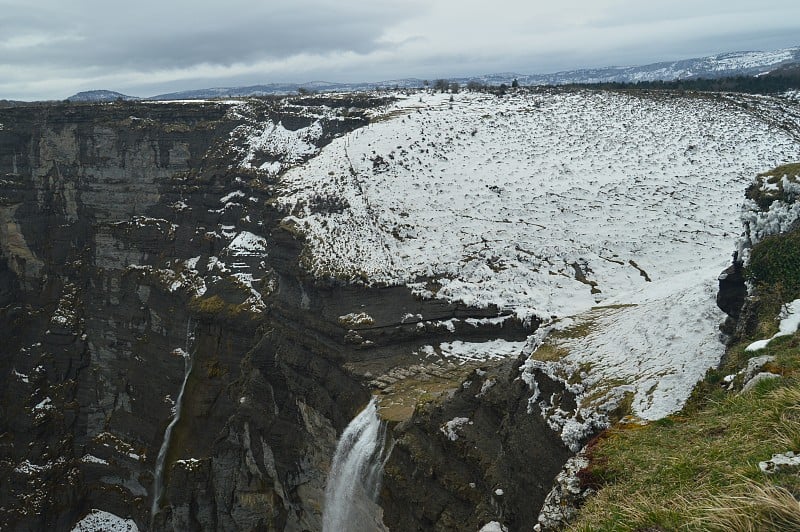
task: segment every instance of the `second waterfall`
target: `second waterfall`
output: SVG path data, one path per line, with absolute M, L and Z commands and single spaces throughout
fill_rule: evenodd
M 378 417 L 376 400 L 373 398 L 367 406 L 348 425 L 338 441 L 327 482 L 325 493 L 325 504 L 323 514 L 323 532 L 339 532 L 347 530 L 361 530 L 366 531 L 385 530 L 381 519 L 382 511 L 375 502 L 379 493 L 383 472 L 383 467 L 388 456 L 386 449 L 386 424 Z
M 153 482 L 154 490 L 151 506 L 151 521 L 159 510 L 164 488 L 164 472 L 166 464 L 166 458 L 174 428 L 180 420 L 183 403 L 183 398 L 186 387 L 193 365 L 193 358 L 190 352 L 191 343 L 194 338 L 191 325 L 191 318 L 187 323 L 185 342 L 185 349 L 175 349 L 172 353 L 183 357 L 184 363 L 184 375 L 178 395 L 174 405 L 173 416 L 165 431 L 162 443 L 157 456 Z

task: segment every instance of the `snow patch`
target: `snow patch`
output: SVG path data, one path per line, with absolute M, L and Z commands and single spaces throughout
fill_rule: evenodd
M 485 525 L 481 528 L 480 528 L 478 532 L 508 532 L 508 528 L 500 523 L 496 521 L 491 521 Z
M 294 164 L 300 162 L 305 158 L 316 154 L 318 150 L 314 143 L 321 137 L 323 132 L 321 124 L 316 122 L 307 127 L 296 130 L 288 130 L 280 123 L 276 124 L 269 121 L 254 125 L 244 125 L 237 128 L 231 133 L 232 137 L 243 137 L 247 150 L 241 165 L 247 168 L 256 168 L 254 162 L 259 154 L 268 154 L 274 160 L 258 165 L 260 169 L 276 174 L 282 169 L 282 163 Z
M 266 243 L 266 239 L 257 235 L 246 231 L 241 231 L 236 236 L 227 247 L 233 256 L 262 256 L 266 254 L 267 250 Z
M 193 471 L 199 468 L 202 463 L 202 461 L 198 459 L 192 458 L 182 459 L 175 462 L 176 465 L 179 465 L 190 471 Z
M 468 424 L 472 424 L 469 418 L 463 417 L 457 417 L 447 422 L 441 427 L 440 426 L 440 431 L 451 441 L 456 441 L 458 438 L 457 430 L 458 432 L 464 425 Z
M 339 316 L 337 321 L 342 325 L 348 327 L 360 327 L 369 326 L 374 324 L 374 318 L 368 314 L 363 312 L 358 313 L 351 313 Z
M 790 451 L 785 453 L 772 455 L 771 460 L 759 462 L 759 468 L 762 472 L 771 474 L 784 471 L 787 469 L 793 469 L 800 468 L 800 454 Z
M 221 203 L 227 203 L 236 198 L 238 198 L 245 197 L 245 193 L 239 190 L 236 190 L 222 197 L 220 200 Z
M 513 342 L 499 339 L 482 342 L 467 342 L 458 340 L 451 342 L 444 342 L 439 345 L 439 350 L 444 357 L 457 359 L 459 364 L 463 364 L 470 362 L 483 361 L 493 359 L 500 359 L 520 354 L 526 342 Z
M 108 465 L 108 461 L 90 454 L 89 454 L 82 456 L 81 461 L 85 463 L 93 463 L 103 465 Z
M 138 532 L 139 530 L 133 519 L 123 518 L 109 512 L 96 509 L 92 509 L 90 513 L 74 525 L 71 532 Z
M 47 397 L 33 407 L 33 410 L 37 411 L 50 410 L 55 408 L 52 402 L 51 398 Z
M 789 336 L 795 333 L 800 325 L 800 299 L 796 299 L 790 303 L 783 306 L 780 317 L 779 331 L 769 338 L 757 341 L 752 343 L 745 348 L 746 351 L 756 351 L 765 348 L 773 339 L 784 336 Z
M 40 465 L 34 464 L 27 459 L 16 466 L 14 470 L 15 473 L 23 474 L 28 475 L 33 475 L 50 469 L 49 465 Z
M 573 519 L 586 496 L 594 491 L 590 488 L 582 488 L 578 472 L 588 466 L 589 462 L 584 450 L 570 458 L 556 477 L 553 487 L 547 496 L 538 517 L 534 530 L 559 530 Z

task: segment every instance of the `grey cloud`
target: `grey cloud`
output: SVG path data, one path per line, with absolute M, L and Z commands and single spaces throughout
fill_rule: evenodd
M 745 49 L 767 50 L 800 44 L 800 11 L 795 0 L 764 0 L 756 5 L 752 0 L 670 0 L 597 2 L 593 0 L 565 0 L 546 6 L 527 0 L 494 0 L 491 6 L 476 0 L 407 0 L 401 3 L 382 0 L 229 0 L 213 3 L 182 0 L 143 0 L 117 3 L 106 0 L 0 0 L 0 99 L 62 98 L 79 90 L 106 88 L 143 96 L 181 89 L 319 79 L 334 81 L 378 81 L 406 77 L 434 78 L 499 72 L 542 73 L 587 67 L 656 62 Z
M 382 47 L 378 42 L 386 26 L 407 11 L 393 6 L 367 7 L 343 3 L 334 8 L 330 2 L 308 2 L 302 10 L 290 9 L 291 4 L 284 2 L 252 4 L 241 2 L 230 2 L 212 9 L 202 8 L 193 9 L 190 3 L 172 3 L 162 9 L 149 2 L 123 7 L 121 11 L 109 11 L 108 4 L 95 3 L 96 12 L 85 16 L 78 16 L 61 4 L 54 4 L 47 10 L 40 9 L 36 16 L 28 15 L 3 23 L 4 29 L 16 29 L 4 35 L 24 35 L 27 27 L 53 36 L 53 42 L 22 49 L 13 49 L 1 62 L 19 64 L 39 63 L 90 67 L 152 69 L 189 67 L 200 62 L 223 65 L 289 56 L 296 54 L 341 51 L 363 53 Z M 52 23 L 54 18 L 63 22 L 59 26 Z

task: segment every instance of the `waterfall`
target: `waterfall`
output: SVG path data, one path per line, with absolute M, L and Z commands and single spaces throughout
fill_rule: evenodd
M 377 403 L 375 397 L 349 424 L 339 439 L 333 459 L 325 491 L 325 503 L 323 513 L 323 532 L 338 532 L 350 530 L 387 530 L 381 521 L 382 512 L 379 506 L 375 503 L 380 489 L 384 466 L 389 454 L 385 450 L 386 425 L 377 414 Z
M 184 349 L 177 349 L 173 352 L 180 355 L 184 358 L 184 377 L 174 407 L 174 414 L 164 433 L 163 441 L 158 453 L 154 473 L 154 492 L 151 509 L 151 520 L 158 511 L 163 494 L 163 477 L 166 457 L 168 450 L 173 430 L 180 419 L 182 407 L 182 401 L 187 382 L 193 366 L 193 358 L 189 351 L 190 343 L 193 338 L 191 330 L 191 317 L 187 323 L 186 337 Z

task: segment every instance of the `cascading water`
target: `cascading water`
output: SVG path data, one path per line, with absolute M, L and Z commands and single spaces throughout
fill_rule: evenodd
M 386 530 L 381 519 L 382 512 L 379 506 L 375 503 L 380 489 L 384 466 L 389 454 L 385 449 L 386 425 L 377 415 L 377 401 L 373 398 L 364 410 L 350 422 L 339 439 L 328 478 L 325 493 L 325 504 L 323 512 L 323 532 L 339 532 L 351 530 L 371 531 L 376 530 Z
M 193 366 L 193 358 L 189 351 L 192 338 L 191 319 L 187 323 L 185 345 L 185 349 L 177 349 L 173 352 L 180 355 L 184 358 L 184 376 L 179 393 L 175 402 L 173 418 L 168 425 L 165 431 L 163 440 L 157 457 L 154 474 L 154 492 L 151 509 L 151 519 L 156 515 L 163 495 L 163 475 L 165 466 L 165 462 L 173 430 L 179 421 L 182 407 L 182 401 L 187 382 Z

